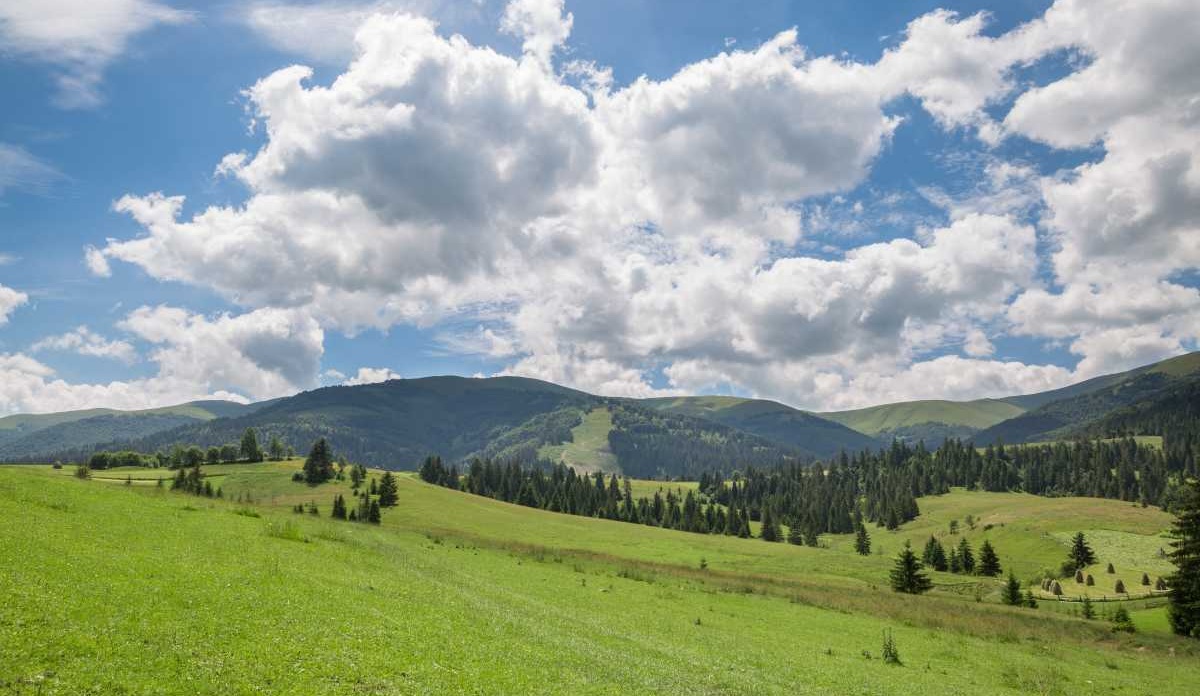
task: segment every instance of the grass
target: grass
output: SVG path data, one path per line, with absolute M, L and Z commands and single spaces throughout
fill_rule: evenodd
M 225 474 L 226 501 L 197 498 L 154 488 L 104 485 L 40 467 L 0 467 L 0 514 L 23 522 L 0 530 L 0 590 L 7 599 L 0 621 L 0 692 L 38 694 L 109 693 L 249 694 L 536 693 L 602 694 L 647 693 L 731 694 L 860 693 L 1195 693 L 1200 686 L 1196 644 L 1148 629 L 1134 636 L 1112 635 L 1101 621 L 1088 623 L 1055 612 L 1012 609 L 959 597 L 948 575 L 930 597 L 901 597 L 877 586 L 890 561 L 885 555 L 862 558 L 843 552 L 836 537 L 825 550 L 688 534 L 528 509 L 441 489 L 401 475 L 400 503 L 377 528 L 287 512 L 294 503 L 316 500 L 324 516 L 340 482 L 312 488 L 290 480 L 293 461 Z M 890 548 L 969 510 L 977 517 L 1042 513 L 1045 518 L 1004 525 L 1011 535 L 1028 522 L 1037 544 L 1060 545 L 1052 532 L 1084 524 L 1135 534 L 1158 532 L 1162 513 L 1079 500 L 958 492 L 921 501 L 924 517 L 898 533 L 872 532 L 879 545 Z M 885 664 L 880 655 L 885 629 L 893 633 L 904 667 Z M 247 507 L 227 500 L 232 495 L 255 497 L 260 518 L 231 513 Z M 1138 627 L 1158 620 L 1135 610 Z
M 847 411 L 822 413 L 817 415 L 837 422 L 865 434 L 873 435 L 903 427 L 934 423 L 966 426 L 978 429 L 983 429 L 1023 413 L 1024 409 L 1004 401 L 981 399 L 976 401 L 960 402 L 937 400 L 915 401 L 883 405 Z
M 580 424 L 572 429 L 572 441 L 557 445 L 547 445 L 539 449 L 538 456 L 553 461 L 559 461 L 582 471 L 592 472 L 619 473 L 620 467 L 616 457 L 609 448 L 608 435 L 613 426 L 612 415 L 608 407 L 598 407 L 591 410 L 584 415 Z

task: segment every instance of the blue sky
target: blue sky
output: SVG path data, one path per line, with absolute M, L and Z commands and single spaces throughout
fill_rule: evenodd
M 526 374 L 614 395 L 709 391 L 760 395 L 819 410 L 912 398 L 971 398 L 1042 389 L 1194 349 L 1200 332 L 1197 132 L 1179 109 L 1200 87 L 1179 70 L 1197 50 L 1185 1 L 1147 8 L 1115 0 L 1090 14 L 1077 2 L 571 2 L 528 0 L 212 4 L 162 0 L 55 1 L 40 7 L 0 0 L 0 86 L 7 96 L 0 124 L 0 260 L 0 413 L 97 406 L 144 407 L 209 395 L 256 400 L 324 384 L 432 374 Z M 187 198 L 164 218 L 154 193 Z M 275 72 L 296 64 L 313 68 L 303 80 Z M 245 153 L 218 175 L 215 168 L 229 153 Z

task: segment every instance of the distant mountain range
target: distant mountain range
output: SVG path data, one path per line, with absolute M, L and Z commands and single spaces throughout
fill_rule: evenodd
M 1200 395 L 1200 353 L 1192 353 L 1144 367 L 1037 394 L 968 401 L 911 401 L 840 412 L 810 413 L 772 401 L 725 396 L 628 399 L 600 397 L 539 380 L 515 377 L 486 378 L 436 377 L 390 381 L 371 385 L 328 387 L 258 404 L 204 401 L 141 411 L 94 410 L 0 418 L 0 461 L 80 460 L 96 450 L 127 448 L 151 452 L 178 444 L 216 445 L 237 441 L 246 428 L 255 428 L 264 442 L 275 435 L 302 452 L 318 437 L 328 437 L 337 451 L 358 462 L 407 469 L 432 452 L 456 462 L 476 456 L 553 459 L 591 470 L 620 471 L 640 476 L 691 475 L 735 462 L 741 465 L 810 461 L 884 445 L 893 439 L 922 440 L 933 446 L 950 437 L 1011 444 L 1126 432 L 1135 418 L 1141 431 L 1167 421 L 1165 412 Z

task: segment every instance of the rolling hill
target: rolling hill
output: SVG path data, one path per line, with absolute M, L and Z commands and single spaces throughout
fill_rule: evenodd
M 290 480 L 299 461 L 206 468 L 226 497 L 212 500 L 159 489 L 148 481 L 119 486 L 125 472 L 87 481 L 44 467 L 0 467 L 0 514 L 25 522 L 0 528 L 0 590 L 11 602 L 1 629 L 0 690 L 13 693 L 300 694 L 480 693 L 599 694 L 638 693 L 686 694 L 905 693 L 1063 694 L 1089 691 L 1117 694 L 1194 694 L 1200 685 L 1195 642 L 1165 634 L 1164 607 L 1129 601 L 1139 633 L 1113 634 L 1107 621 L 1084 621 L 1050 600 L 1033 609 L 1000 606 L 1001 580 L 933 573 L 935 588 L 925 596 L 898 595 L 885 587 L 893 556 L 905 544 L 943 533 L 949 520 L 972 516 L 982 524 L 961 532 L 976 548 L 987 537 L 1023 580 L 1062 558 L 1071 531 L 1092 528 L 1101 567 L 1113 560 L 1128 582 L 1154 566 L 1166 513 L 1111 501 L 958 491 L 921 501 L 923 517 L 896 531 L 871 530 L 879 554 L 856 555 L 849 535 L 827 535 L 827 549 L 683 532 L 511 505 L 399 476 L 400 504 L 385 511 L 380 526 L 331 520 L 327 501 L 335 494 L 352 495 L 347 481 L 312 487 Z M 898 666 L 878 658 L 885 631 L 893 635 L 902 659 Z M 295 515 L 291 507 L 316 499 L 320 515 Z
M 877 447 L 880 443 L 869 434 L 851 428 L 827 418 L 796 409 L 774 401 L 724 396 L 704 396 L 652 399 L 647 399 L 637 402 L 661 412 L 696 417 L 747 432 L 772 441 L 803 449 L 821 458 L 831 457 L 843 451 L 853 452 Z
M 250 413 L 270 402 L 248 405 L 228 401 L 206 400 L 153 409 L 126 411 L 111 409 L 95 409 L 45 414 L 21 414 L 0 418 L 0 461 L 14 461 L 41 453 L 83 451 L 108 443 L 133 440 L 186 425 Z
M 874 437 L 887 440 L 894 438 L 913 441 L 922 440 L 930 444 L 939 443 L 947 438 L 970 438 L 975 432 L 1023 413 L 1025 409 L 1004 400 L 982 399 L 963 402 L 940 400 L 924 400 L 889 404 L 847 411 L 820 413 L 822 417 Z

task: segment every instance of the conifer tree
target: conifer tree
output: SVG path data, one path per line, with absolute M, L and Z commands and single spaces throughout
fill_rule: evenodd
M 890 583 L 893 591 L 910 594 L 921 594 L 931 589 L 932 583 L 922 570 L 922 564 L 911 548 L 911 544 L 906 542 L 904 548 L 896 558 L 895 565 L 890 574 Z
M 779 530 L 775 523 L 770 511 L 769 506 L 763 510 L 761 536 L 764 541 L 773 542 L 779 541 Z
M 398 502 L 398 485 L 396 479 L 391 471 L 386 471 L 382 476 L 379 487 L 379 505 L 382 507 L 390 507 L 395 506 Z
M 949 556 L 947 565 L 949 572 L 956 574 L 962 572 L 962 566 L 961 561 L 957 547 L 951 549 Z
M 256 432 L 253 428 L 247 428 L 243 435 L 239 449 L 240 458 L 249 462 L 260 462 L 264 459 L 259 445 Z
M 337 494 L 334 499 L 331 514 L 331 518 L 345 520 L 347 516 L 346 506 L 344 498 L 341 494 Z
M 304 464 L 303 469 L 305 481 L 311 485 L 316 485 L 329 480 L 334 475 L 332 453 L 325 438 L 319 438 L 314 444 Z
M 381 524 L 381 511 L 379 503 L 377 500 L 372 500 L 369 507 L 367 521 L 372 524 Z
M 804 535 L 796 521 L 794 519 L 788 528 L 787 541 L 789 544 L 798 545 L 802 545 L 804 542 Z
M 869 556 L 871 551 L 871 543 L 869 535 L 864 525 L 860 519 L 857 526 L 855 541 L 855 552 L 864 556 Z
M 971 548 L 965 536 L 961 540 L 958 546 L 959 559 L 961 567 L 963 573 L 970 574 L 974 572 L 976 565 L 974 556 Z
M 1069 555 L 1068 562 L 1071 563 L 1073 568 L 1078 569 L 1094 564 L 1096 560 L 1094 553 L 1087 541 L 1083 532 L 1077 532 L 1072 541 L 1072 545 Z
M 939 571 L 946 571 L 948 567 L 948 563 L 944 548 L 940 541 L 935 537 L 931 535 L 926 544 L 923 555 L 923 563 L 927 566 Z
M 1127 610 L 1122 606 L 1118 606 L 1113 615 L 1111 620 L 1113 625 L 1112 630 L 1115 632 L 1121 632 L 1134 633 L 1136 629 L 1132 620 Z
M 1001 565 L 997 555 L 989 541 L 985 540 L 980 549 L 979 570 L 981 575 L 988 577 L 994 577 L 1000 574 L 1001 570 Z
M 1085 619 L 1091 620 L 1095 618 L 1095 612 L 1093 604 L 1089 596 L 1085 595 L 1083 598 L 1081 608 L 1081 616 Z
M 1037 608 L 1038 604 L 1036 597 L 1035 597 L 1031 588 L 1027 588 L 1025 595 L 1024 602 L 1024 606 L 1031 608 Z
M 1012 606 L 1020 606 L 1023 602 L 1020 583 L 1011 569 L 1010 569 L 1005 587 L 1002 596 L 1005 603 Z
M 1180 495 L 1176 510 L 1177 517 L 1173 525 L 1173 535 L 1175 539 L 1171 544 L 1172 550 L 1168 555 L 1177 569 L 1165 581 L 1171 590 L 1168 614 L 1170 624 L 1175 634 L 1200 638 L 1200 484 L 1192 483 Z

